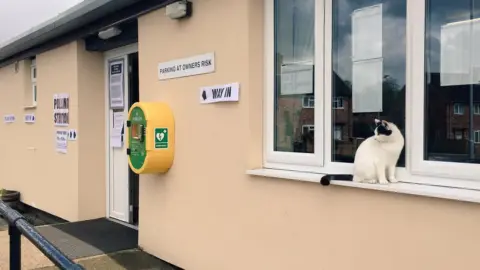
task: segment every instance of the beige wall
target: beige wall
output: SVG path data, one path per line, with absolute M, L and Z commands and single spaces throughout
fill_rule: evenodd
M 0 147 L 3 157 L 0 167 L 2 174 L 0 181 L 0 187 L 21 191 L 22 201 L 33 206 L 68 220 L 74 221 L 83 218 L 105 216 L 105 188 L 104 161 L 94 157 L 87 161 L 85 150 L 93 154 L 95 147 L 101 145 L 97 155 L 104 157 L 104 141 L 98 142 L 92 139 L 93 128 L 84 128 L 86 138 L 82 139 L 82 130 L 78 127 L 85 126 L 92 120 L 92 125 L 104 139 L 103 114 L 103 97 L 96 92 L 104 93 L 102 69 L 102 57 L 83 52 L 83 44 L 74 42 L 56 49 L 37 55 L 37 108 L 24 108 L 29 98 L 25 95 L 30 93 L 30 60 L 21 61 L 17 73 L 14 64 L 0 69 L 0 114 L 2 118 L 0 125 Z M 54 93 L 70 93 L 70 128 L 78 129 L 80 136 L 78 141 L 68 142 L 68 154 L 60 154 L 55 151 L 55 128 L 52 120 L 53 114 L 53 97 Z M 100 162 L 96 168 L 98 175 L 92 177 L 91 172 L 78 173 L 81 168 L 83 172 L 88 165 L 96 161 Z M 27 125 L 23 119 L 25 113 L 35 113 L 36 123 Z M 10 124 L 3 124 L 4 114 L 15 114 L 17 122 Z M 102 120 L 98 120 L 92 115 L 101 111 Z M 100 100 L 88 99 L 88 94 L 99 96 Z M 80 153 L 79 144 L 86 145 L 91 144 L 90 148 L 83 147 Z M 88 188 L 84 186 L 97 183 Z M 94 195 L 97 199 L 90 199 Z M 95 182 L 101 181 L 102 185 Z
M 187 269 L 206 270 L 266 269 L 385 270 L 423 270 L 478 269 L 480 264 L 477 245 L 480 240 L 480 207 L 474 204 L 333 186 L 327 188 L 313 184 L 246 176 L 245 170 L 261 166 L 263 72 L 262 53 L 263 1 L 255 0 L 195 0 L 193 18 L 181 22 L 168 19 L 162 9 L 144 16 L 139 19 L 140 95 L 142 101 L 166 101 L 172 106 L 176 119 L 176 149 L 174 165 L 168 174 L 160 176 L 142 175 L 140 181 L 140 212 L 139 243 L 146 251 Z M 212 74 L 162 81 L 158 81 L 156 69 L 159 62 L 205 53 L 215 50 L 217 71 Z M 236 81 L 241 83 L 240 103 L 236 104 L 199 105 L 198 87 Z
M 85 51 L 83 42 L 79 42 L 78 51 L 78 103 L 80 104 L 78 118 L 80 135 L 78 143 L 79 150 L 79 177 L 78 187 L 79 199 L 79 214 L 78 219 L 83 220 L 106 216 L 106 162 L 105 105 L 105 67 L 103 53 Z

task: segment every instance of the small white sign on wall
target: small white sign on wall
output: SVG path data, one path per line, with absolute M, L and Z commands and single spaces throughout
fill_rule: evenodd
M 36 117 L 35 119 L 35 114 L 25 114 L 24 117 L 24 122 L 27 123 L 35 123 Z
M 15 116 L 12 114 L 8 114 L 10 115 L 5 115 L 4 118 L 4 122 L 7 123 L 11 123 L 15 122 Z
M 69 129 L 68 132 L 68 140 L 71 141 L 76 141 L 78 136 L 77 130 L 75 129 Z
M 205 87 L 200 87 L 200 103 L 204 104 L 220 102 L 235 102 L 239 100 L 239 82 L 222 85 L 218 85 Z
M 66 154 L 67 152 L 67 147 L 68 131 L 66 130 L 62 130 L 58 129 L 60 130 L 56 130 L 56 151 L 60 153 Z
M 202 74 L 211 73 L 215 71 L 215 65 L 214 52 L 204 54 L 186 58 L 174 60 L 166 62 L 159 63 L 158 68 L 158 72 L 159 80 L 165 80 L 175 78 L 197 75 Z

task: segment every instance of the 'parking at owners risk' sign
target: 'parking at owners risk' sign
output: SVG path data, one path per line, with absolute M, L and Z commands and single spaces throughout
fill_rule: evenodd
M 159 63 L 158 68 L 158 72 L 159 80 L 165 80 L 175 78 L 190 76 L 215 72 L 215 67 L 214 54 L 213 52 L 186 58 L 174 60 L 167 62 Z

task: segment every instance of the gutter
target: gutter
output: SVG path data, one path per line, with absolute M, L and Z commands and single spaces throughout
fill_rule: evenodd
M 120 9 L 143 0 L 84 0 L 84 1 L 53 18 L 10 40 L 0 45 L 0 63 L 14 55 L 67 33 L 75 29 L 83 26 Z

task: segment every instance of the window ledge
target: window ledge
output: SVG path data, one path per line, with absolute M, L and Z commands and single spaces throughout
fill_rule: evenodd
M 330 185 L 337 186 L 341 186 L 359 188 L 381 191 L 414 195 L 446 199 L 469 202 L 480 203 L 480 191 L 467 189 L 445 187 L 411 183 L 407 183 L 403 182 L 385 185 L 359 183 L 348 181 L 332 181 Z M 325 174 L 300 172 L 283 170 L 269 169 L 253 169 L 246 172 L 248 175 L 265 177 L 285 179 L 307 182 L 318 183 L 320 186 L 320 179 Z
M 38 106 L 36 105 L 30 105 L 28 106 L 24 106 L 24 109 L 34 109 Z

